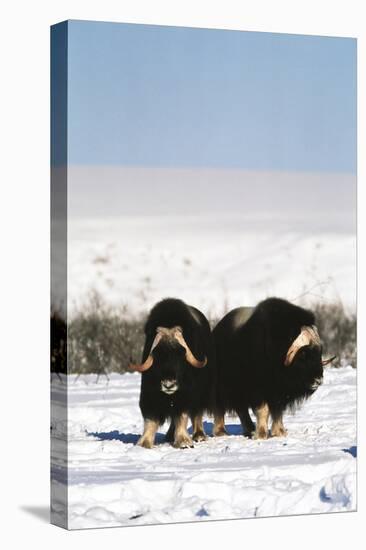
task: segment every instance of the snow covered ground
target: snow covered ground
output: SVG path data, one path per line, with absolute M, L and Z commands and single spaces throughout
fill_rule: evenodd
M 241 216 L 236 214 L 228 216 L 127 216 L 118 218 L 70 220 L 68 228 L 68 282 L 69 312 L 72 317 L 76 306 L 82 306 L 91 291 L 96 289 L 106 303 L 126 306 L 131 314 L 145 313 L 159 300 L 168 296 L 178 297 L 203 310 L 206 315 L 216 317 L 239 305 L 253 305 L 268 296 L 275 295 L 295 301 L 304 294 L 311 300 L 341 301 L 353 310 L 356 303 L 356 237 L 352 231 L 337 230 L 337 223 L 342 229 L 342 220 L 332 225 L 327 217 L 320 216 L 312 222 L 297 215 L 290 219 L 290 214 L 276 219 L 272 216 Z
M 68 377 L 68 468 L 68 523 L 70 529 L 238 518 L 346 511 L 356 510 L 356 371 L 350 367 L 326 369 L 324 383 L 295 415 L 285 415 L 285 422 L 289 435 L 285 438 L 275 438 L 262 441 L 243 439 L 237 417 L 226 419 L 229 436 L 195 444 L 193 449 L 178 450 L 163 441 L 167 425 L 160 428 L 154 449 L 148 450 L 135 445 L 142 428 L 142 420 L 138 405 L 140 374 L 112 375 L 109 382 L 102 377 L 96 385 L 94 375 Z M 56 494 L 64 491 L 65 473 L 57 450 L 53 462 L 53 484 Z M 56 409 L 67 387 L 54 377 L 52 386 Z M 53 427 L 53 436 L 57 439 L 65 427 L 56 423 Z M 205 425 L 208 434 L 212 428 L 212 419 L 207 417 Z

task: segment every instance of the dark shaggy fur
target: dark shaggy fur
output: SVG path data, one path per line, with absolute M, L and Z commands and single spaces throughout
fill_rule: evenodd
M 51 373 L 56 373 L 60 378 L 60 374 L 67 375 L 67 327 L 66 322 L 62 319 L 60 315 L 52 312 L 50 322 L 50 333 L 51 339 L 50 343 L 51 353 Z
M 140 408 L 144 419 L 152 419 L 161 424 L 168 419 L 176 420 L 182 413 L 186 413 L 193 417 L 209 410 L 212 397 L 212 380 L 214 364 L 214 348 L 211 330 L 206 317 L 197 309 L 177 299 L 167 298 L 155 305 L 150 313 L 145 326 L 146 339 L 142 357 L 142 363 L 147 359 L 156 334 L 157 327 L 171 328 L 177 326 L 182 327 L 185 340 L 196 359 L 200 361 L 207 357 L 207 364 L 202 368 L 194 368 L 186 361 L 185 350 L 178 342 L 166 342 L 162 340 L 152 352 L 154 360 L 151 368 L 142 373 L 140 401 Z M 173 395 L 167 395 L 161 391 L 161 382 L 168 379 L 177 380 L 178 389 Z M 172 427 L 169 434 L 170 439 L 174 439 L 174 430 Z
M 304 325 L 315 325 L 315 319 L 313 313 L 279 298 L 270 298 L 260 302 L 253 311 L 248 313 L 248 308 L 238 308 L 230 312 L 218 323 L 213 332 L 216 350 L 217 376 L 215 414 L 224 415 L 226 411 L 236 412 L 245 424 L 246 432 L 251 432 L 254 427 L 248 413 L 248 408 L 255 409 L 264 403 L 268 404 L 273 419 L 281 415 L 286 408 L 293 406 L 310 396 L 314 391 L 314 381 L 322 379 L 323 371 L 321 349 L 309 346 L 305 346 L 298 351 L 291 365 L 285 366 L 286 353 Z

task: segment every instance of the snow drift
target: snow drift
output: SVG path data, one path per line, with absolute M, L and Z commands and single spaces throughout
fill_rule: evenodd
M 70 529 L 270 516 L 349 511 L 356 510 L 356 371 L 350 367 L 326 369 L 324 383 L 295 415 L 285 415 L 284 421 L 289 433 L 288 437 L 262 441 L 245 439 L 242 435 L 239 420 L 235 417 L 226 419 L 229 436 L 195 444 L 194 449 L 178 450 L 163 442 L 167 425 L 161 426 L 152 451 L 135 446 L 142 429 L 142 419 L 138 405 L 140 374 L 112 375 L 109 382 L 103 376 L 96 385 L 96 375 L 68 376 L 68 386 L 55 377 L 52 382 L 54 403 L 61 402 L 62 393 L 68 391 L 68 524 Z M 61 455 L 56 452 L 53 461 L 53 486 L 56 494 L 64 495 L 66 477 Z M 65 427 L 61 421 L 52 426 L 55 440 Z M 206 418 L 205 427 L 210 435 L 212 428 L 212 418 Z M 62 507 L 56 500 L 53 507 L 61 513 Z

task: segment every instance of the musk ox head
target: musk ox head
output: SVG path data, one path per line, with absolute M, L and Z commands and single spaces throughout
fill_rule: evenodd
M 191 367 L 198 368 L 203 368 L 207 362 L 206 356 L 201 362 L 196 358 L 191 351 L 184 337 L 182 327 L 176 326 L 171 328 L 161 327 L 157 327 L 156 332 L 149 354 L 142 364 L 129 364 L 129 370 L 137 371 L 143 373 L 147 373 L 149 377 L 155 386 L 159 386 L 160 391 L 168 395 L 172 395 L 179 389 L 187 384 Z
M 291 369 L 291 378 L 296 380 L 296 384 L 301 385 L 309 396 L 319 387 L 323 380 L 323 367 L 335 359 L 335 357 L 327 359 L 322 359 L 322 350 L 321 341 L 315 324 L 310 326 L 302 326 L 300 332 L 289 347 L 286 354 L 284 364 Z

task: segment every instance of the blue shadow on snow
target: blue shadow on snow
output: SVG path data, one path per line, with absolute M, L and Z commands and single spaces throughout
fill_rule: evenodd
M 129 433 L 120 433 L 117 429 L 109 432 L 86 432 L 88 436 L 96 438 L 101 441 L 107 441 L 116 440 L 121 442 L 125 444 L 131 444 L 136 445 L 136 444 L 140 436 L 141 435 Z M 229 435 L 235 436 L 242 435 L 242 428 L 240 424 L 226 424 L 226 429 Z M 213 422 L 203 422 L 205 432 L 208 436 L 212 436 L 213 426 Z M 165 434 L 161 433 L 157 433 L 155 437 L 155 444 L 165 443 Z M 192 426 L 188 430 L 189 433 L 192 434 Z M 344 450 L 350 452 L 352 451 Z
M 351 454 L 354 458 L 357 458 L 357 446 L 351 446 L 350 448 L 346 449 L 342 449 L 343 452 Z
M 94 437 L 101 441 L 105 441 L 116 440 L 120 441 L 125 444 L 132 444 L 136 445 L 140 435 L 131 433 L 125 434 L 126 433 L 121 433 L 117 430 L 109 432 L 86 432 L 88 436 Z M 155 437 L 155 443 L 163 443 L 165 440 L 165 434 L 157 433 Z

